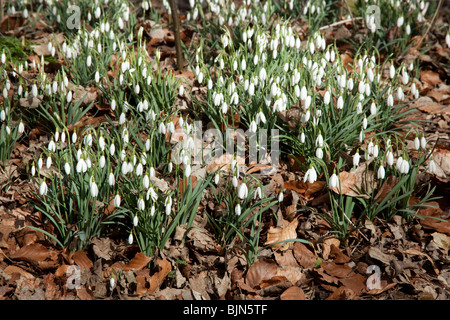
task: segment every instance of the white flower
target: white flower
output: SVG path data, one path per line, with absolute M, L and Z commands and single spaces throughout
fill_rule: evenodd
M 47 193 L 48 189 L 46 182 L 44 181 L 46 180 L 42 181 L 41 186 L 40 184 L 39 191 L 40 195 L 44 195 L 44 197 Z
M 284 199 L 284 195 L 282 190 L 281 190 L 278 195 L 278 201 L 279 203 L 283 202 Z
M 253 133 L 256 133 L 257 129 L 257 125 L 254 119 L 250 124 L 249 131 Z
M 334 173 L 330 176 L 328 184 L 329 184 L 330 189 L 331 188 L 335 188 L 339 186 L 339 179 L 335 173 Z
M 128 238 L 128 243 L 131 245 L 133 242 L 133 235 L 131 232 Z
M 116 207 L 120 207 L 121 202 L 121 198 L 119 194 L 116 194 L 114 198 L 114 206 Z
M 179 95 L 182 96 L 183 96 L 184 92 L 184 86 L 182 85 L 180 85 L 179 90 Z
M 52 163 L 52 159 L 51 156 L 48 156 L 46 160 L 46 168 L 48 169 L 50 168 Z
M 358 150 L 353 156 L 353 164 L 355 167 L 358 166 L 360 160 L 360 156 Z
M 420 146 L 420 141 L 418 137 L 416 136 L 414 140 L 414 146 L 416 150 L 419 150 Z
M 392 152 L 390 151 L 388 151 L 386 155 L 386 161 L 389 166 L 392 166 L 394 162 L 394 157 Z
M 235 213 L 238 217 L 239 216 L 241 215 L 241 207 L 239 203 L 235 206 Z
M 91 189 L 90 192 L 92 197 L 97 197 L 99 190 L 98 192 L 98 187 L 96 183 L 95 182 L 94 180 L 91 185 Z
M 328 91 L 326 91 L 324 95 L 324 104 L 327 105 L 329 104 L 331 99 L 330 92 Z
M 218 185 L 220 180 L 220 174 L 217 172 L 215 175 L 214 181 L 216 185 Z
M 151 198 L 153 202 L 156 202 L 157 198 L 158 200 L 158 196 L 157 194 L 153 188 L 152 186 L 147 192 L 146 197 L 147 201 L 148 200 Z
M 383 166 L 384 165 L 380 165 L 380 166 L 377 172 L 377 178 L 380 179 L 384 179 L 385 177 L 385 170 Z
M 261 110 L 256 116 L 256 123 L 259 125 L 260 122 L 263 122 L 265 125 L 266 121 L 267 121 L 265 116 L 263 112 Z
M 232 183 L 233 187 L 237 188 L 238 184 L 238 180 L 236 176 L 234 175 L 232 179 Z
M 113 277 L 111 277 L 110 280 L 110 286 L 111 290 L 113 290 L 115 286 L 115 281 Z
M 343 98 L 341 95 L 338 99 L 337 104 L 337 109 L 343 109 L 344 103 Z
M 404 17 L 402 16 L 400 16 L 397 20 L 397 27 L 399 27 L 399 28 L 403 25 L 404 21 Z
M 155 207 L 154 205 L 151 207 L 150 214 L 153 218 L 155 211 Z
M 109 176 L 108 177 L 108 182 L 110 186 L 114 186 L 115 184 L 115 177 L 113 173 L 114 172 L 110 172 Z
M 395 69 L 394 65 L 391 64 L 389 71 L 390 78 L 393 79 L 395 75 L 396 70 Z
M 110 155 L 113 156 L 115 152 L 115 147 L 114 143 L 111 143 L 110 148 Z
M 306 182 L 308 180 L 309 183 L 314 183 L 317 179 L 317 174 L 315 168 L 312 166 L 310 166 L 310 167 L 307 171 L 304 177 L 304 182 Z
M 420 142 L 420 146 L 424 149 L 426 149 L 427 142 L 424 136 L 422 136 Z
M 184 172 L 186 178 L 189 178 L 191 174 L 191 167 L 188 163 L 187 165 Z
M 247 198 L 248 194 L 248 188 L 246 184 L 246 183 L 242 182 L 238 190 L 238 195 L 241 200 L 243 200 Z
M 139 220 L 137 215 L 135 215 L 133 219 L 133 223 L 134 227 L 137 227 L 138 223 L 138 219 Z
M 316 157 L 322 159 L 323 157 L 323 151 L 321 147 L 318 147 L 316 150 Z
M 102 154 L 99 160 L 99 167 L 103 169 L 106 163 L 106 160 L 104 155 Z
M 368 121 L 366 117 L 364 117 L 363 122 L 363 129 L 366 130 L 367 129 Z
M 159 132 L 164 135 L 165 135 L 166 131 L 166 127 L 164 123 L 162 121 L 159 126 Z
M 404 161 L 402 157 L 401 156 L 397 159 L 396 165 L 397 171 L 398 169 L 401 173 L 401 169 L 403 161 Z
M 258 199 L 256 198 L 262 199 L 262 191 L 260 186 L 259 185 L 255 191 L 254 195 L 254 199 Z
M 323 139 L 323 137 L 321 133 L 320 132 L 316 139 L 315 144 L 317 146 L 318 146 L 322 147 L 324 142 Z
M 141 198 L 139 198 L 137 204 L 138 209 L 142 211 L 145 209 L 145 203 L 143 199 Z
M 409 161 L 405 160 L 403 160 L 401 164 L 400 172 L 404 174 L 407 174 L 409 171 Z
M 71 169 L 70 165 L 67 161 L 64 166 L 65 171 L 66 175 L 69 175 L 71 170 Z

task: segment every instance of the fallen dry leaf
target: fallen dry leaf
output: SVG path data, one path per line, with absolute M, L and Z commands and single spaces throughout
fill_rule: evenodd
M 25 261 L 29 263 L 42 269 L 52 269 L 58 267 L 58 251 L 48 248 L 43 245 L 39 243 L 33 243 L 33 244 L 25 246 L 14 252 L 10 254 L 9 258 L 16 260 Z
M 277 271 L 278 269 L 276 263 L 271 260 L 267 259 L 260 259 L 253 263 L 250 267 L 247 272 L 246 278 L 245 282 L 252 288 L 254 288 L 260 285 L 262 281 L 266 281 L 271 279 L 277 275 Z
M 129 263 L 124 266 L 123 269 L 125 271 L 132 271 L 141 270 L 147 266 L 153 258 L 149 257 L 148 257 L 144 254 L 142 252 L 138 252 L 133 259 L 131 259 Z
M 300 243 L 295 243 L 294 245 L 293 252 L 295 257 L 299 263 L 302 267 L 307 269 L 312 268 L 316 265 L 317 258 L 314 253 L 309 250 L 304 244 Z
M 335 245 L 338 249 L 339 248 L 340 242 L 340 240 L 335 238 L 328 238 L 327 240 L 326 238 L 322 244 L 322 257 L 324 260 L 328 260 L 329 256 L 329 255 L 331 252 L 331 246 Z
M 306 300 L 304 292 L 302 289 L 296 286 L 292 286 L 286 290 L 280 295 L 280 299 L 283 300 Z
M 443 249 L 446 251 L 450 250 L 450 237 L 444 234 L 435 232 L 435 233 L 432 234 L 433 238 L 433 240 L 439 248 Z
M 80 250 L 76 252 L 75 252 L 72 257 L 74 261 L 80 268 L 81 269 L 85 269 L 90 270 L 93 266 L 93 262 L 89 259 L 85 250 Z
M 432 264 L 433 268 L 433 269 L 438 276 L 439 274 L 439 268 L 438 270 L 434 262 L 431 258 L 430 256 L 425 253 L 422 252 L 415 249 L 407 249 L 402 252 L 409 255 L 414 255 L 425 256 L 430 263 Z
M 273 244 L 271 247 L 275 250 L 279 250 L 284 251 L 289 249 L 292 247 L 293 241 L 289 241 L 280 243 L 277 242 L 288 240 L 297 239 L 297 233 L 296 229 L 298 225 L 298 221 L 299 220 L 295 219 L 286 225 L 286 221 L 284 228 L 270 227 L 267 234 L 267 240 L 265 245 L 269 245 Z
M 172 269 L 171 263 L 165 259 L 158 259 L 157 261 L 157 265 L 159 269 L 159 271 L 152 275 L 150 279 L 150 286 L 147 293 L 151 294 L 157 290 L 160 287 L 164 280 Z
M 439 74 L 433 71 L 429 70 L 421 70 L 420 73 L 420 78 L 422 82 L 425 82 L 433 86 L 434 86 L 442 82 L 442 81 L 439 76 Z

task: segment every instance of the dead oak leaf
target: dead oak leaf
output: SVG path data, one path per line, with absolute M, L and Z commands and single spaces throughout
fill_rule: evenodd
M 279 250 L 284 251 L 289 249 L 292 247 L 293 241 L 286 241 L 287 240 L 292 240 L 297 239 L 297 233 L 296 229 L 298 225 L 298 220 L 294 219 L 293 221 L 286 225 L 285 221 L 285 228 L 272 227 L 272 225 L 268 231 L 267 238 L 265 245 L 272 245 L 273 250 Z M 285 240 L 286 242 L 280 242 Z
M 442 82 L 442 81 L 439 76 L 439 74 L 433 71 L 429 70 L 423 70 L 421 71 L 420 72 L 420 78 L 422 82 L 425 82 L 433 86 L 434 86 Z
M 260 259 L 253 263 L 250 267 L 247 272 L 245 283 L 253 288 L 260 286 L 263 281 L 267 281 L 271 279 L 277 275 L 278 268 L 275 262 L 271 260 L 267 259 Z
M 293 252 L 296 259 L 300 265 L 304 268 L 308 269 L 313 268 L 316 264 L 317 258 L 314 253 L 309 250 L 304 244 L 300 243 L 295 243 L 294 245 Z

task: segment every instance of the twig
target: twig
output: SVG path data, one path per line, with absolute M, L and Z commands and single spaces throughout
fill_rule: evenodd
M 334 27 L 338 25 L 353 21 L 354 20 L 363 20 L 363 18 L 361 17 L 357 17 L 355 18 L 351 18 L 339 21 L 326 26 L 321 27 L 319 30 L 323 30 Z
M 426 31 L 419 41 L 417 45 L 415 46 L 418 48 L 420 48 L 424 39 L 427 35 L 433 26 L 438 13 L 443 2 L 443 0 L 439 0 L 439 2 L 434 14 L 432 18 L 431 22 L 428 27 Z

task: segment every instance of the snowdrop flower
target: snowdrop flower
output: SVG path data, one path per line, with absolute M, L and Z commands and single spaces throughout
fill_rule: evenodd
M 238 216 L 242 215 L 241 214 L 241 205 L 238 203 L 235 207 L 235 214 Z
M 215 176 L 214 181 L 216 185 L 218 185 L 220 180 L 220 176 L 219 173 L 216 173 Z
M 232 183 L 233 187 L 236 188 L 237 188 L 238 184 L 238 180 L 236 176 L 234 175 L 233 174 Z
M 397 159 L 396 165 L 396 169 L 400 171 L 401 171 L 402 164 L 404 160 L 403 159 L 401 156 Z
M 142 211 L 144 211 L 145 207 L 145 203 L 143 199 L 141 198 L 139 198 L 137 204 L 138 209 Z
M 99 193 L 98 187 L 95 181 L 93 181 L 91 185 L 90 192 L 92 197 L 94 198 L 98 196 L 98 191 Z
M 366 117 L 364 115 L 363 124 L 363 129 L 366 130 L 368 125 L 368 121 Z
M 119 194 L 116 194 L 114 198 L 114 206 L 116 207 L 120 207 L 121 202 L 121 198 Z
M 128 238 L 128 242 L 130 246 L 133 242 L 133 236 L 132 232 L 131 232 Z
M 300 137 L 300 142 L 303 143 L 305 142 L 305 135 L 303 131 L 302 130 Z
M 403 160 L 401 164 L 400 172 L 404 174 L 407 174 L 409 171 L 409 161 L 405 160 Z
M 36 168 L 34 162 L 33 163 L 33 164 L 31 168 L 31 172 L 32 176 L 35 176 L 36 170 Z
M 326 91 L 324 95 L 324 104 L 327 105 L 329 104 L 331 99 L 330 92 L 328 91 Z
M 256 123 L 259 125 L 260 122 L 263 122 L 265 125 L 266 121 L 266 118 L 263 112 L 262 111 L 258 111 L 260 112 L 256 115 Z
M 22 121 L 20 121 L 18 128 L 18 133 L 21 134 L 23 133 L 25 128 L 24 129 L 24 125 Z
M 419 150 L 420 146 L 420 141 L 417 135 L 414 140 L 414 146 L 416 150 Z
M 247 198 L 248 194 L 248 188 L 245 182 L 242 182 L 238 190 L 238 195 L 241 200 L 243 200 Z
M 420 140 L 420 146 L 424 149 L 426 149 L 427 142 L 424 136 L 422 135 L 421 139 Z
M 156 202 L 158 198 L 158 196 L 154 189 L 152 188 L 154 187 L 150 187 L 148 191 L 147 190 L 146 199 L 149 200 L 151 198 L 153 202 Z
M 135 215 L 133 219 L 133 226 L 136 227 L 137 227 L 138 223 L 138 219 L 139 220 L 137 215 Z
M 252 133 L 256 133 L 257 129 L 257 125 L 254 119 L 250 124 L 249 131 Z
M 328 183 L 330 188 L 335 188 L 339 186 L 339 179 L 336 174 L 337 173 L 333 173 L 330 177 Z
M 70 164 L 67 162 L 65 162 L 64 168 L 66 175 L 70 175 L 71 169 Z
M 46 160 L 46 168 L 48 169 L 50 168 L 52 163 L 52 159 L 51 156 L 48 156 Z
M 187 165 L 184 172 L 186 178 L 189 178 L 191 174 L 191 167 L 188 163 Z
M 400 16 L 397 20 L 397 27 L 399 27 L 399 28 L 403 25 L 404 21 L 404 17 L 402 16 Z
M 396 70 L 395 69 L 394 65 L 391 64 L 389 71 L 390 78 L 393 79 L 395 75 Z
M 45 181 L 45 178 L 40 185 L 39 190 L 40 195 L 43 196 L 47 195 L 48 189 L 47 185 Z
M 280 190 L 280 191 L 278 195 L 278 202 L 281 203 L 282 203 L 284 199 L 284 195 L 283 190 Z
M 322 159 L 323 157 L 323 151 L 321 147 L 318 147 L 316 150 L 316 157 Z
M 392 95 L 393 94 L 389 94 L 387 100 L 387 104 L 388 106 L 393 107 L 394 105 L 394 99 Z
M 317 173 L 314 167 L 311 165 L 309 169 L 307 171 L 304 177 L 304 182 L 308 181 L 310 183 L 314 183 L 317 179 Z
M 182 85 L 180 85 L 179 90 L 179 95 L 182 96 L 184 95 L 184 86 Z
M 110 148 L 110 155 L 113 156 L 115 152 L 115 144 L 113 143 L 111 143 Z
M 33 97 L 37 97 L 38 93 L 38 90 L 36 84 L 33 84 L 32 87 L 32 93 Z
M 102 154 L 99 160 L 99 167 L 103 169 L 106 163 L 106 160 L 104 155 Z
M 373 102 L 372 102 L 370 107 L 370 111 L 371 115 L 375 115 L 377 111 L 377 107 L 375 103 Z
M 110 286 L 111 290 L 113 290 L 115 286 L 115 280 L 111 275 L 110 282 Z
M 170 215 L 171 212 L 172 200 L 171 196 L 168 196 L 165 201 L 165 207 L 166 215 Z
M 389 150 L 386 155 L 386 163 L 390 166 L 392 166 L 394 163 L 394 158 L 393 153 Z
M 357 167 L 360 161 L 360 155 L 358 149 L 355 154 L 353 156 L 353 164 L 356 168 Z
M 164 123 L 162 121 L 159 126 L 159 133 L 160 133 L 164 135 L 166 134 L 166 127 Z
M 262 199 L 262 191 L 260 186 L 259 185 L 255 191 L 253 200 L 254 198 L 255 200 L 259 198 L 260 199 Z
M 341 95 L 338 99 L 337 104 L 337 109 L 343 109 L 344 103 L 343 98 Z
M 72 91 L 68 91 L 67 96 L 66 94 L 66 99 L 67 103 L 70 103 L 72 99 Z
M 385 177 L 385 170 L 382 164 L 381 164 L 377 172 L 377 178 L 380 179 L 384 179 Z

